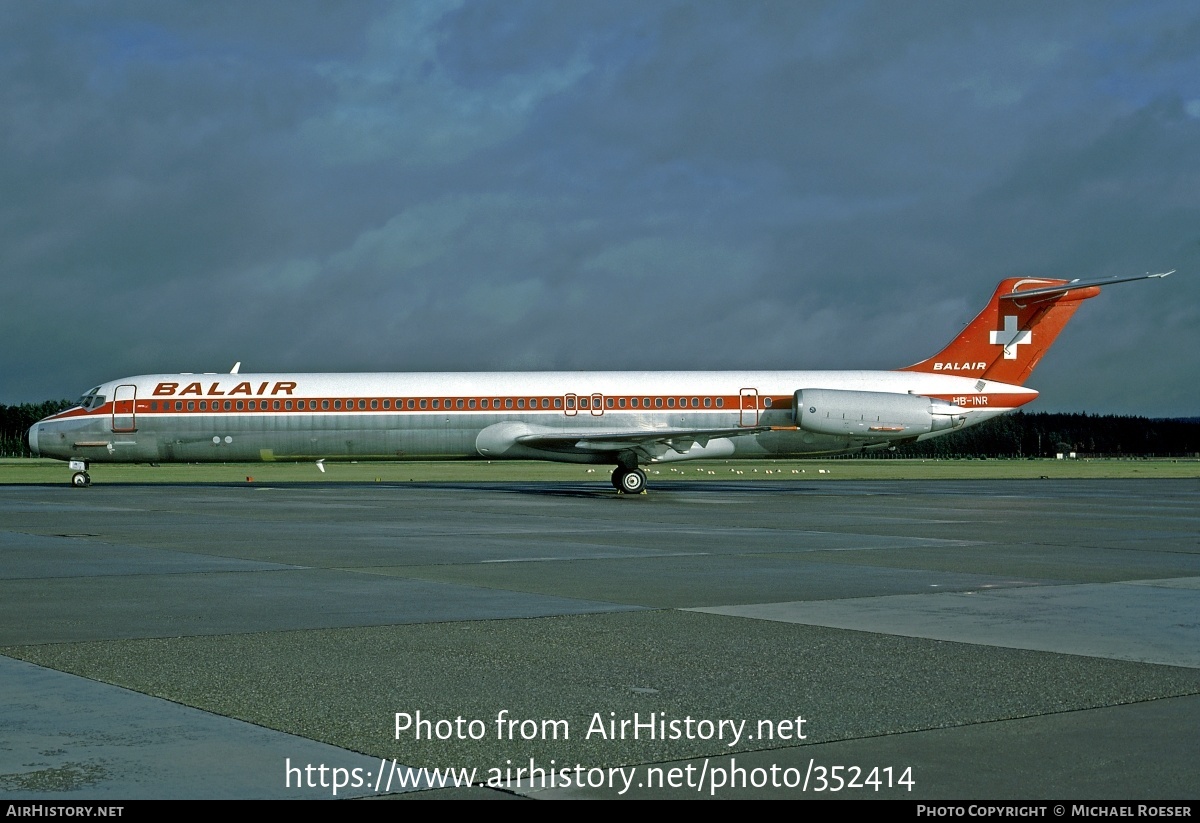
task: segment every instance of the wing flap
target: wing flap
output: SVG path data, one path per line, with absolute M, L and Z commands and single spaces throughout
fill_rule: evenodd
M 704 429 L 653 429 L 597 431 L 591 430 L 540 432 L 524 434 L 514 438 L 517 443 L 528 447 L 558 451 L 599 452 L 613 452 L 627 450 L 640 451 L 648 457 L 657 458 L 669 451 L 684 454 L 697 445 L 704 449 L 712 440 L 760 433 L 772 430 L 768 426 Z

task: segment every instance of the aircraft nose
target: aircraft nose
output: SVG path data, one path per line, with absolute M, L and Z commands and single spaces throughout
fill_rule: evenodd
M 34 457 L 40 456 L 38 443 L 40 423 L 35 423 L 29 430 L 27 436 L 28 442 L 31 452 Z

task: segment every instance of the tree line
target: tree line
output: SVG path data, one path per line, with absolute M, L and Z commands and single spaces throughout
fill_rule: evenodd
M 998 417 L 955 433 L 924 442 L 898 446 L 895 451 L 877 454 L 881 456 L 954 458 L 973 457 L 1009 458 L 1052 457 L 1060 453 L 1114 456 L 1193 456 L 1200 452 L 1200 419 L 1154 419 L 1132 416 L 1018 412 Z M 30 457 L 25 433 L 36 421 L 74 405 L 66 399 L 11 406 L 0 404 L 0 457 Z
M 47 416 L 71 407 L 74 403 L 64 399 L 37 403 L 8 406 L 0 403 L 0 457 L 29 457 L 30 453 L 26 439 L 26 433 L 33 424 Z
M 950 458 L 974 457 L 1011 458 L 1054 457 L 1058 454 L 1070 454 L 1118 457 L 1169 456 L 1194 456 L 1200 452 L 1200 419 L 1152 419 L 1134 416 L 1090 415 L 1083 413 L 1033 413 L 1018 412 L 998 417 L 946 436 L 898 447 L 892 454 L 897 457 L 927 457 Z

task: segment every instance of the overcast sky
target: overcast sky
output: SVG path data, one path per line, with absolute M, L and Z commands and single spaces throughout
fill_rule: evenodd
M 663 2 L 604 0 L 370 3 L 237 2 L 51 3 L 0 0 L 0 403 L 74 397 L 101 381 L 139 373 L 209 371 L 347 371 L 584 369 L 895 368 L 929 357 L 959 331 L 1005 276 L 1095 277 L 1180 269 L 1167 280 L 1114 286 L 1084 306 L 1028 383 L 1043 393 L 1033 410 L 1180 416 L 1200 414 L 1200 5 L 1182 2 Z

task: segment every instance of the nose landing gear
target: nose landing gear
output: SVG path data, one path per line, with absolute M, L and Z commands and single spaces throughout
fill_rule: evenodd
M 70 460 L 69 467 L 74 473 L 71 479 L 71 483 L 74 487 L 81 488 L 88 487 L 91 483 L 91 479 L 88 472 L 89 466 L 87 462 L 83 460 Z

